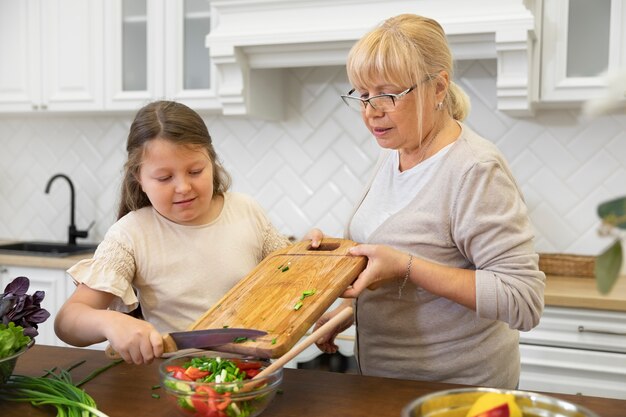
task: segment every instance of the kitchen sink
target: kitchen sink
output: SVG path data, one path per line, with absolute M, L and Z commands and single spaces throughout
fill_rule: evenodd
M 64 257 L 77 254 L 94 252 L 97 246 L 94 244 L 71 244 L 55 242 L 16 242 L 18 243 L 0 244 L 0 253 L 36 256 Z

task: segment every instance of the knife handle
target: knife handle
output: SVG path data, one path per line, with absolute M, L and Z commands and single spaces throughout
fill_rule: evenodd
M 121 356 L 114 350 L 110 344 L 109 343 L 105 349 L 105 356 L 110 359 L 112 360 L 121 359 Z
M 163 353 L 173 353 L 178 351 L 178 348 L 173 338 L 167 333 L 162 334 L 163 344 Z M 120 359 L 121 357 L 112 347 L 109 343 L 105 349 L 105 356 L 112 360 Z
M 178 348 L 174 340 L 170 335 L 169 333 L 164 333 L 163 335 L 162 333 L 163 345 L 163 349 L 164 353 L 173 353 L 178 351 Z

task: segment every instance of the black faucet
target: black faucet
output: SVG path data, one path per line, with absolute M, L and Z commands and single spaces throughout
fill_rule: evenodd
M 76 245 L 76 237 L 85 238 L 88 236 L 88 230 L 77 230 L 75 223 L 75 192 L 73 183 L 67 175 L 63 174 L 56 174 L 49 179 L 45 189 L 45 193 L 48 194 L 50 190 L 51 185 L 57 178 L 61 178 L 65 179 L 68 183 L 70 188 L 70 224 L 68 230 L 68 245 Z

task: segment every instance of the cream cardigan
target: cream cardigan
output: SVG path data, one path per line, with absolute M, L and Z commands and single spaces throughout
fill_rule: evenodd
M 356 305 L 357 342 L 355 350 L 362 374 L 421 380 L 428 380 L 506 388 L 514 388 L 518 382 L 520 371 L 518 330 L 529 330 L 538 324 L 543 308 L 543 295 L 545 276 L 538 268 L 538 258 L 533 245 L 534 235 L 522 195 L 504 158 L 494 145 L 461 124 L 462 132 L 445 157 L 432 179 L 406 207 L 390 217 L 372 233 L 367 243 L 388 245 L 428 260 L 449 266 L 476 270 L 476 312 L 410 284 L 404 289 L 402 298 L 398 300 L 398 283 L 391 283 L 373 291 L 367 290 L 358 298 Z

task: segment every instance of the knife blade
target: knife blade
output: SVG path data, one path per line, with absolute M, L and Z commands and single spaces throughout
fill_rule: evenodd
M 162 334 L 164 349 L 164 353 L 173 353 L 182 349 L 195 348 L 199 349 L 215 347 L 226 344 L 235 342 L 237 338 L 244 337 L 250 339 L 266 335 L 267 332 L 255 329 L 239 328 L 220 328 L 216 329 L 197 330 L 166 333 Z M 105 355 L 111 359 L 119 359 L 120 355 L 113 349 L 111 345 L 108 345 L 105 350 Z
M 235 342 L 236 338 L 244 338 L 253 339 L 267 334 L 267 332 L 255 329 L 237 328 L 222 328 L 218 329 L 212 329 L 174 332 L 167 334 L 163 334 L 164 350 L 167 353 L 174 352 L 181 349 L 196 348 L 206 348 L 213 347 Z

